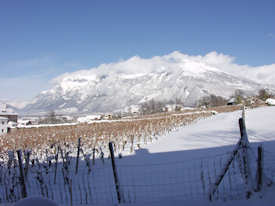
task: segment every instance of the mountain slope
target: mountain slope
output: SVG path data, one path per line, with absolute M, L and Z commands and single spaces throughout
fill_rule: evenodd
M 39 112 L 53 110 L 61 112 L 75 113 L 96 112 L 108 112 L 123 108 L 130 105 L 142 103 L 151 99 L 162 101 L 166 101 L 178 99 L 182 100 L 187 105 L 195 105 L 200 98 L 207 95 L 213 94 L 227 98 L 234 93 L 235 89 L 241 89 L 251 94 L 255 93 L 264 86 L 260 84 L 250 80 L 232 75 L 209 63 L 198 58 L 192 58 L 178 52 L 174 52 L 168 55 L 160 57 L 154 57 L 151 59 L 143 59 L 139 57 L 133 57 L 128 60 L 110 64 L 103 64 L 96 68 L 89 70 L 84 70 L 63 75 L 55 79 L 52 89 L 43 92 L 38 95 L 33 102 L 24 108 L 24 112 Z

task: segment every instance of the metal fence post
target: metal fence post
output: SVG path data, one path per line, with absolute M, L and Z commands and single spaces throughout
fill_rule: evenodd
M 117 195 L 118 202 L 120 205 L 121 201 L 121 195 L 120 186 L 118 178 L 117 169 L 115 163 L 114 153 L 113 146 L 112 142 L 109 142 L 109 148 L 111 157 L 112 165 L 113 172 L 115 184 L 116 191 Z

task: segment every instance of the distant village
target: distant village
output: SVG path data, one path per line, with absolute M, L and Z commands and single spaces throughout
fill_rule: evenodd
M 103 121 L 117 120 L 142 117 L 140 116 L 145 115 L 164 112 L 182 112 L 186 110 L 192 110 L 196 108 L 184 107 L 182 103 L 161 104 L 160 102 L 156 102 L 152 100 L 141 105 L 133 105 L 128 107 L 121 111 L 117 111 L 112 113 L 96 114 L 76 115 L 78 114 L 72 116 L 68 115 L 63 115 L 56 113 L 53 110 L 46 115 L 41 116 L 37 115 L 29 116 L 20 116 L 11 109 L 5 104 L 0 104 L 0 135 L 2 135 L 21 128 L 44 127 L 50 126 L 65 125 L 74 125 L 84 123 L 100 122 Z M 230 106 L 231 105 L 244 104 L 244 105 L 252 107 L 256 105 L 264 105 L 275 106 L 275 100 L 274 96 L 266 96 L 264 92 L 263 94 L 256 97 L 249 97 L 241 99 L 237 96 L 233 97 L 226 101 L 219 98 L 213 95 L 202 99 L 199 106 L 199 109 L 206 109 L 212 107 L 226 105 Z

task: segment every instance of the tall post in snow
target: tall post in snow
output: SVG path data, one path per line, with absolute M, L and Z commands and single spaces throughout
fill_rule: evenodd
M 121 201 L 121 194 L 119 181 L 117 172 L 117 168 L 116 167 L 114 153 L 113 146 L 112 142 L 109 142 L 109 148 L 111 157 L 112 165 L 113 172 L 115 184 L 116 191 L 117 195 L 118 202 L 120 205 Z
M 24 172 L 22 160 L 22 154 L 21 150 L 17 150 L 18 160 L 19 164 L 20 180 L 21 190 L 21 194 L 23 198 L 27 197 L 27 193 L 25 181 L 24 174 Z
M 240 118 L 239 120 L 239 124 L 241 139 L 240 149 L 239 150 L 241 155 L 243 168 L 243 176 L 245 184 L 246 184 L 247 190 L 246 198 L 249 199 L 253 190 L 253 183 L 251 173 L 249 157 L 248 152 L 249 143 L 247 134 L 245 122 L 243 118 Z M 243 113 L 244 115 L 244 112 Z
M 80 150 L 81 142 L 81 138 L 79 138 L 78 141 L 77 156 L 76 161 L 75 174 L 79 173 L 78 172 L 79 160 Z
M 258 148 L 258 152 L 257 167 L 257 186 L 256 191 L 260 191 L 262 187 L 263 179 L 263 172 L 262 157 L 262 146 L 259 146 Z

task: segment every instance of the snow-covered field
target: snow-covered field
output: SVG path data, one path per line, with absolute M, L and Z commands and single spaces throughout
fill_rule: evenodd
M 247 205 L 251 206 L 262 205 L 270 205 L 275 202 L 274 191 L 274 186 L 269 187 L 265 184 L 275 180 L 275 128 L 274 123 L 275 107 L 263 107 L 246 111 L 246 124 L 250 145 L 249 151 L 251 171 L 254 183 L 256 174 L 257 154 L 257 146 L 262 144 L 264 151 L 264 171 L 263 188 L 261 192 L 253 192 L 249 200 L 244 199 L 247 188 L 244 183 L 239 164 L 241 159 L 235 158 L 217 191 L 213 202 L 209 202 L 208 198 L 210 189 L 217 178 L 221 173 L 222 169 L 230 157 L 235 146 L 240 138 L 238 120 L 241 115 L 241 111 L 219 114 L 181 128 L 164 136 L 158 137 L 158 141 L 142 146 L 132 154 L 123 154 L 123 158 L 116 158 L 116 162 L 121 195 L 122 205 L 211 205 L 222 205 L 226 206 L 233 205 Z M 28 194 L 39 195 L 43 191 L 48 191 L 48 197 L 53 199 L 61 205 L 70 205 L 70 187 L 73 205 L 113 205 L 118 203 L 110 159 L 97 160 L 88 173 L 87 161 L 81 159 L 78 174 L 74 176 L 75 170 L 75 159 L 71 157 L 69 166 L 70 171 L 64 175 L 65 170 L 59 166 L 59 173 L 57 177 L 57 185 L 53 184 L 54 167 L 50 168 L 47 174 L 42 165 L 40 169 L 34 168 L 33 172 L 29 173 L 29 180 L 27 190 Z M 41 185 L 35 178 L 39 172 L 43 174 L 45 185 Z M 68 184 L 64 183 L 64 177 L 68 177 Z M 15 191 L 20 193 L 19 189 Z
M 166 161 L 166 168 L 161 168 L 164 174 L 160 175 L 160 179 L 166 177 L 168 173 L 172 173 L 178 169 L 183 169 L 180 173 L 192 183 L 196 187 L 195 182 L 191 180 L 196 176 L 200 176 L 203 169 L 204 177 L 208 176 L 205 172 L 215 173 L 215 177 L 219 176 L 219 171 L 223 167 L 232 152 L 240 137 L 240 133 L 238 120 L 241 116 L 241 111 L 237 111 L 230 113 L 224 113 L 213 116 L 182 128 L 161 138 L 157 141 L 143 147 L 142 151 L 137 150 L 135 156 L 122 159 L 117 162 L 129 161 L 144 165 L 164 165 Z M 262 145 L 264 150 L 264 172 L 268 178 L 264 181 L 275 180 L 275 128 L 274 123 L 275 111 L 275 107 L 264 107 L 246 111 L 246 125 L 251 149 L 249 153 L 251 157 L 251 169 L 254 168 L 257 161 L 257 146 Z M 201 180 L 197 179 L 198 188 L 188 188 L 189 192 L 178 192 L 179 187 L 175 185 L 176 191 L 171 192 L 171 197 L 175 194 L 184 194 L 188 196 L 185 200 L 176 200 L 178 197 L 171 198 L 174 202 L 156 201 L 156 204 L 165 205 L 171 204 L 176 205 L 181 205 L 186 203 L 186 205 L 241 205 L 270 205 L 271 201 L 275 202 L 275 198 L 271 194 L 275 192 L 274 188 L 266 188 L 265 192 L 261 193 L 255 193 L 251 200 L 244 200 L 244 193 L 240 195 L 238 192 L 234 193 L 234 189 L 239 190 L 243 185 L 237 185 L 241 182 L 241 177 L 237 175 L 234 167 L 231 178 L 234 180 L 231 186 L 229 181 L 225 181 L 220 192 L 221 196 L 224 191 L 226 197 L 219 198 L 218 203 L 208 202 L 205 198 L 204 194 L 192 194 L 192 190 L 196 192 L 202 191 Z M 201 164 L 205 165 L 211 169 L 200 168 Z M 192 174 L 186 174 L 184 169 L 190 170 Z M 152 173 L 150 178 L 154 180 L 156 174 Z M 152 197 L 149 206 L 154 202 Z M 181 177 L 176 179 L 181 182 Z M 189 164 L 191 168 L 185 167 Z M 156 196 L 160 196 L 160 191 Z M 203 199 L 194 201 L 193 199 L 199 199 Z M 219 164 L 223 165 L 219 168 Z M 136 174 L 134 169 L 132 172 Z M 251 172 L 256 176 L 253 171 Z M 234 172 L 236 176 L 233 176 Z M 228 187 L 231 187 L 232 191 Z
M 200 149 L 207 148 L 218 147 L 236 144 L 240 137 L 238 121 L 242 113 L 240 110 L 235 112 L 227 113 L 221 113 L 215 116 L 212 116 L 204 120 L 201 120 L 195 124 L 188 125 L 175 132 L 171 133 L 166 136 L 161 138 L 156 142 L 145 147 L 150 153 L 176 151 Z M 262 107 L 251 110 L 246 110 L 246 124 L 250 142 L 263 142 L 264 145 L 270 145 L 265 142 L 275 140 L 275 107 Z

